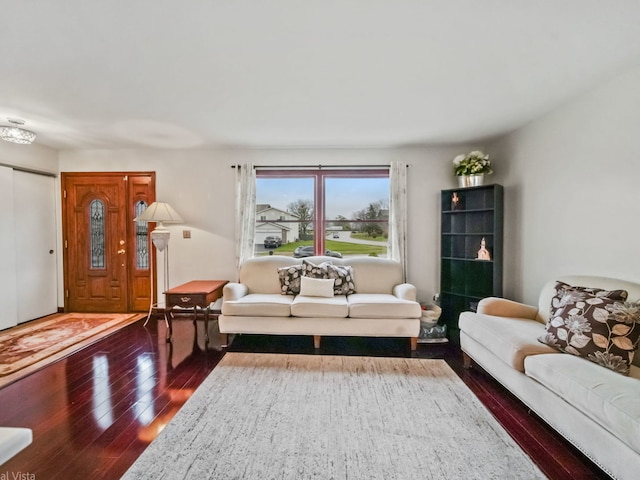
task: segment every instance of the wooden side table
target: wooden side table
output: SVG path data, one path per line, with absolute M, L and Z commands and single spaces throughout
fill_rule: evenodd
M 169 311 L 167 341 L 170 341 L 172 336 L 172 318 L 171 311 L 174 307 L 189 308 L 193 308 L 195 316 L 199 307 L 204 310 L 204 334 L 205 344 L 207 344 L 209 339 L 208 334 L 208 327 L 210 307 L 213 302 L 222 296 L 223 288 L 228 282 L 228 280 L 194 280 L 170 289 L 164 292 L 165 296 L 166 309 Z

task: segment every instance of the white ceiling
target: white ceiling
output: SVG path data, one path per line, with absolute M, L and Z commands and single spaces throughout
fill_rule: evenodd
M 0 125 L 8 117 L 21 117 L 38 135 L 36 142 L 58 149 L 155 147 L 168 148 L 205 148 L 218 145 L 279 146 L 387 146 L 473 142 L 511 131 L 602 82 L 640 64 L 640 0 L 202 0 L 58 0 L 3 1 L 0 22 Z

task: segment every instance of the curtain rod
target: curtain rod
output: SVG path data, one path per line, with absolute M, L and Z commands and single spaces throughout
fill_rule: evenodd
M 391 166 L 386 164 L 368 165 L 320 165 L 310 165 L 306 166 L 294 165 L 255 165 L 254 169 L 278 169 L 301 170 L 316 169 L 318 170 L 327 169 L 387 169 Z M 231 165 L 231 168 L 241 168 L 241 165 Z M 408 163 L 406 166 L 409 167 Z

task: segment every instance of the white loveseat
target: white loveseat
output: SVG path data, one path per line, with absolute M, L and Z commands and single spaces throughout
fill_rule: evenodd
M 545 285 L 540 295 L 537 308 L 504 299 L 488 298 L 479 302 L 477 313 L 463 312 L 459 319 L 461 347 L 465 355 L 465 362 L 469 367 L 471 359 L 500 382 L 532 410 L 614 479 L 638 479 L 640 474 L 640 355 L 635 356 L 628 377 L 583 358 L 559 351 L 537 340 L 545 331 L 545 324 L 549 319 L 551 300 L 555 292 L 555 280 Z M 568 276 L 556 279 L 574 286 L 597 287 L 607 290 L 623 289 L 629 292 L 628 301 L 640 300 L 640 284 L 603 277 Z
M 321 336 L 406 337 L 411 339 L 411 349 L 415 350 L 420 328 L 421 308 L 416 299 L 416 289 L 412 284 L 404 283 L 400 264 L 391 260 L 374 257 L 358 257 L 343 259 L 321 256 L 309 257 L 304 260 L 318 266 L 327 261 L 338 266 L 351 266 L 356 293 L 329 297 L 281 294 L 282 286 L 278 273 L 278 269 L 302 264 L 303 260 L 285 256 L 272 255 L 249 259 L 241 265 L 238 282 L 224 286 L 221 313 L 218 320 L 220 332 L 226 334 L 308 335 L 314 337 L 314 347 L 320 348 Z

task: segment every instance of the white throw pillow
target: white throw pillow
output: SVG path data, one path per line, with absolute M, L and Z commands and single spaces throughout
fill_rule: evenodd
M 300 295 L 304 296 L 321 297 L 334 297 L 334 279 L 320 279 L 304 276 L 301 277 Z

